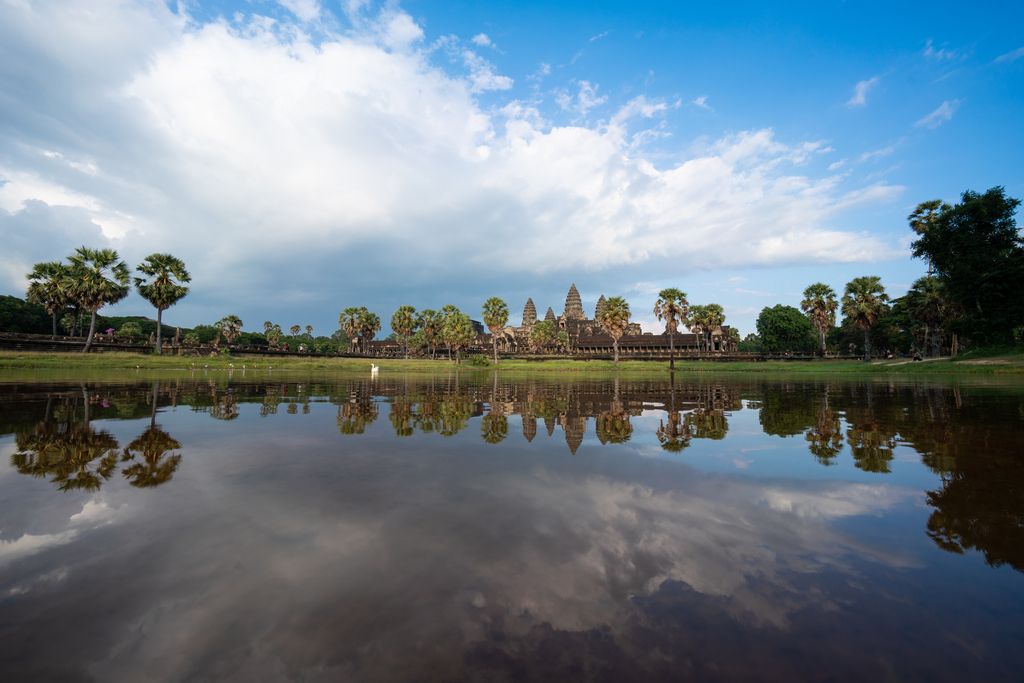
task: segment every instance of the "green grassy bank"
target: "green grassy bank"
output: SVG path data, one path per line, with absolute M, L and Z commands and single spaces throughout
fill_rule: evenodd
M 366 371 L 374 361 L 384 372 L 432 372 L 455 367 L 455 362 L 446 360 L 285 357 L 254 357 L 234 358 L 227 356 L 200 358 L 113 353 L 89 354 L 61 353 L 0 352 L 0 369 L 62 369 L 75 368 L 98 369 L 229 369 L 325 371 Z M 684 360 L 676 362 L 676 371 L 682 373 L 714 373 L 763 372 L 800 374 L 839 373 L 888 373 L 911 374 L 957 373 L 982 374 L 1024 374 L 1024 352 L 974 353 L 948 358 L 917 362 L 902 360 L 862 362 L 849 360 L 740 362 L 707 362 Z M 606 372 L 616 369 L 612 361 L 546 360 L 509 359 L 500 361 L 499 370 L 522 372 Z M 618 370 L 627 372 L 668 373 L 668 361 L 648 361 L 622 360 Z M 460 367 L 467 370 L 494 368 L 478 368 L 464 361 Z

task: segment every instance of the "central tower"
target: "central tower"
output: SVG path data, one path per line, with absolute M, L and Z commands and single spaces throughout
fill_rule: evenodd
M 581 320 L 585 319 L 585 315 L 582 306 L 581 298 L 574 284 L 573 283 L 567 295 L 564 312 L 565 319 L 576 319 Z

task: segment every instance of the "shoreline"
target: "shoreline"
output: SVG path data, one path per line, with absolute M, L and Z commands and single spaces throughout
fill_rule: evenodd
M 377 364 L 382 373 L 407 372 L 434 372 L 453 369 L 488 372 L 496 370 L 492 362 L 487 366 L 474 366 L 464 359 L 460 366 L 449 360 L 412 359 L 268 357 L 248 356 L 235 358 L 227 355 L 208 358 L 142 355 L 133 353 L 104 353 L 84 355 L 73 353 L 0 352 L 0 370 L 96 369 L 235 370 L 369 371 L 371 363 Z M 960 360 L 945 357 L 917 362 L 905 359 L 862 361 L 807 360 L 803 361 L 720 362 L 677 359 L 675 372 L 680 374 L 699 373 L 729 374 L 744 373 L 834 374 L 1024 374 L 1024 353 Z M 612 372 L 616 370 L 613 361 L 595 360 L 545 360 L 505 359 L 497 367 L 498 372 Z M 669 374 L 669 361 L 651 361 L 621 360 L 618 371 L 632 373 Z

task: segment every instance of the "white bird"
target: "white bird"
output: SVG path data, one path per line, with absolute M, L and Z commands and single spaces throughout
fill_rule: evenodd
M 229 366 L 232 368 L 234 368 L 234 365 L 231 363 L 229 363 Z
M 378 373 L 379 367 L 375 365 L 375 364 L 371 362 L 371 376 L 377 375 Z

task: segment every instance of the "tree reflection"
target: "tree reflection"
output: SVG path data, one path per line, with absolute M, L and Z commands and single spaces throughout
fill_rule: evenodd
M 154 424 L 141 435 L 126 446 L 121 458 L 123 462 L 133 462 L 122 470 L 122 475 L 128 480 L 130 485 L 139 488 L 153 488 L 170 480 L 180 465 L 182 455 L 173 454 L 165 458 L 172 450 L 182 448 L 180 443 Z
M 667 428 L 663 419 L 656 434 L 663 450 L 673 453 L 679 453 L 689 446 L 693 436 L 692 427 L 683 423 L 682 417 L 679 412 L 669 412 L 668 417 L 669 424 Z
M 506 415 L 498 414 L 492 412 L 483 417 L 481 423 L 481 435 L 484 441 L 489 444 L 498 444 L 505 440 L 508 434 L 508 421 Z
M 367 397 L 358 399 L 351 399 L 348 403 L 344 403 L 339 406 L 337 421 L 340 433 L 344 435 L 355 435 L 364 434 L 367 427 L 379 418 L 377 403 Z
M 40 423 L 32 433 L 18 436 L 16 440 L 18 450 L 12 457 L 12 464 L 19 473 L 41 478 L 47 478 L 61 491 L 81 490 L 90 491 L 98 490 L 104 481 L 109 480 L 115 471 L 118 460 L 118 443 L 107 431 L 97 431 L 86 425 L 81 424 L 64 427 L 54 424 Z
M 822 394 L 822 406 L 817 412 L 814 426 L 809 429 L 805 435 L 805 439 L 810 443 L 809 450 L 819 463 L 826 466 L 835 465 L 835 459 L 842 450 L 843 440 L 840 417 L 829 408 L 828 398 L 829 390 L 827 385 Z

